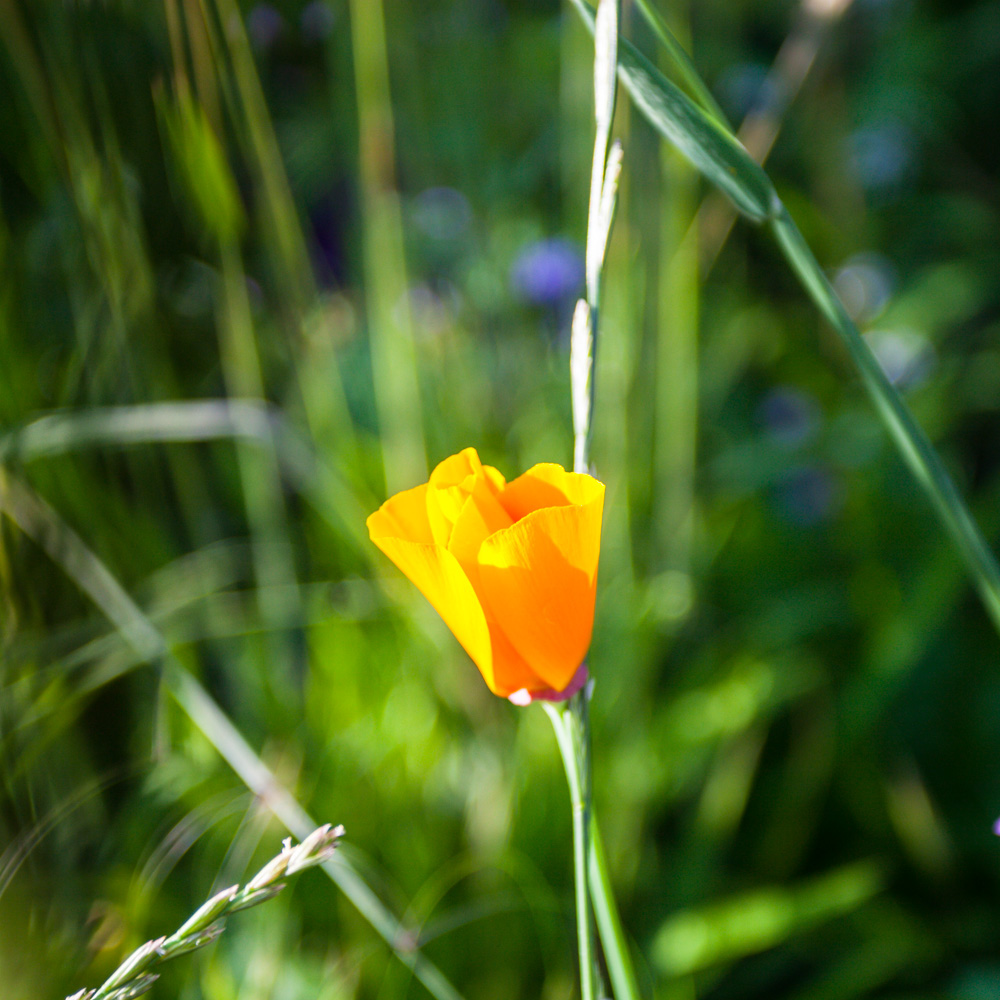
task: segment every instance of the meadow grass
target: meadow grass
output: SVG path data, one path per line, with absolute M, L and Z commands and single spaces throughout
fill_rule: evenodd
M 208 999 L 391 996 L 427 989 L 440 1000 L 520 995 L 562 1000 L 576 991 L 570 816 L 556 746 L 539 709 L 517 710 L 491 696 L 448 631 L 368 542 L 363 519 L 391 491 L 420 482 L 433 462 L 470 444 L 502 470 L 574 458 L 569 361 L 572 308 L 588 274 L 593 48 L 573 4 L 174 1 L 66 5 L 0 1 L 0 318 L 0 979 L 4 999 L 66 995 L 85 982 L 106 982 L 129 952 L 265 861 L 275 837 L 307 835 L 315 815 L 343 821 L 350 835 L 327 870 L 242 918 L 199 954 L 165 967 L 153 995 Z M 732 94 L 804 26 L 789 5 L 713 4 L 665 9 L 645 1 L 622 5 L 623 86 L 609 131 L 625 145 L 618 211 L 601 288 L 589 462 L 608 487 L 592 669 L 593 799 L 604 850 L 590 875 L 618 895 L 623 925 L 598 912 L 648 997 L 979 997 L 997 992 L 997 771 L 996 570 L 988 542 L 997 536 L 995 225 L 990 26 L 999 6 L 862 5 L 824 26 L 814 73 L 777 114 L 781 133 L 765 174 L 726 136 L 747 109 Z M 558 234 L 579 247 L 578 285 L 517 286 L 518 255 Z M 705 200 L 716 183 L 747 218 L 706 245 Z M 967 60 L 937 60 L 944 36 Z

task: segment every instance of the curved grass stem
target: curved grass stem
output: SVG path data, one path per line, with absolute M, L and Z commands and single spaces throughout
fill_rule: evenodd
M 591 920 L 588 882 L 590 818 L 589 743 L 589 730 L 587 704 L 589 693 L 587 685 L 568 702 L 558 704 L 542 703 L 552 722 L 567 778 L 571 802 L 573 830 L 575 899 L 576 903 L 578 948 L 582 1000 L 597 1000 L 598 973 Z

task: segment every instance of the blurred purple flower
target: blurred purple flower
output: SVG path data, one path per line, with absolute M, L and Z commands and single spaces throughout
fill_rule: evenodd
M 865 189 L 873 193 L 890 193 L 904 182 L 911 173 L 914 163 L 914 144 L 911 131 L 899 120 L 890 120 L 861 127 L 853 132 L 849 138 L 849 162 L 858 180 Z
M 759 417 L 770 438 L 778 444 L 786 447 L 793 448 L 803 444 L 814 436 L 819 425 L 819 406 L 813 396 L 791 386 L 783 386 L 772 390 L 761 403 L 758 411 Z
M 776 486 L 774 497 L 779 514 L 786 520 L 801 527 L 811 527 L 829 519 L 839 508 L 842 498 L 841 484 L 827 467 L 816 464 L 800 466 L 789 471 Z
M 414 198 L 412 210 L 412 218 L 415 226 L 426 236 L 436 241 L 451 242 L 459 239 L 467 232 L 472 220 L 472 210 L 467 198 L 458 190 L 444 186 L 426 189 Z
M 934 369 L 936 358 L 933 346 L 923 334 L 908 328 L 886 330 L 872 330 L 863 336 L 876 357 L 890 382 L 899 388 L 913 388 L 924 382 Z
M 305 40 L 311 42 L 318 42 L 327 38 L 332 32 L 335 20 L 335 13 L 325 0 L 312 0 L 302 11 L 300 18 L 300 27 Z
M 730 65 L 722 73 L 715 88 L 719 100 L 728 114 L 735 120 L 741 120 L 751 109 L 764 105 L 771 105 L 774 96 L 767 82 L 769 68 L 761 62 L 742 62 Z
M 852 318 L 859 324 L 865 324 L 878 316 L 887 305 L 895 286 L 895 273 L 891 263 L 883 256 L 872 253 L 864 253 L 851 256 L 834 275 L 833 283 L 838 294 Z
M 268 3 L 257 3 L 249 12 L 247 18 L 247 30 L 253 47 L 260 51 L 266 51 L 272 47 L 284 32 L 285 22 L 281 14 L 275 7 Z
M 523 300 L 535 305 L 557 308 L 571 302 L 578 294 L 583 286 L 585 271 L 584 258 L 579 248 L 570 240 L 560 237 L 538 241 L 525 247 L 514 261 L 510 274 L 511 285 L 516 295 Z

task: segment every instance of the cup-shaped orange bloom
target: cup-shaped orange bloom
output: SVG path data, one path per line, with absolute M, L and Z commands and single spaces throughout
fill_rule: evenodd
M 592 631 L 605 485 L 587 475 L 567 472 L 557 464 L 538 464 L 508 484 L 496 469 L 482 464 L 475 449 L 468 448 L 438 464 L 427 483 L 393 496 L 366 520 L 372 540 L 424 594 L 477 665 L 491 691 L 522 704 L 535 698 L 567 698 L 586 676 L 584 662 Z

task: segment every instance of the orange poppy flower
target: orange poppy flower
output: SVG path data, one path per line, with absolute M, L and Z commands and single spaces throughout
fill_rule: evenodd
M 491 691 L 522 705 L 538 698 L 560 700 L 569 697 L 587 678 L 584 662 L 592 631 L 605 485 L 587 475 L 567 472 L 557 464 L 538 464 L 508 484 L 496 469 L 482 464 L 475 449 L 468 448 L 438 464 L 427 483 L 393 496 L 366 520 L 371 539 L 424 594 L 477 665 Z

